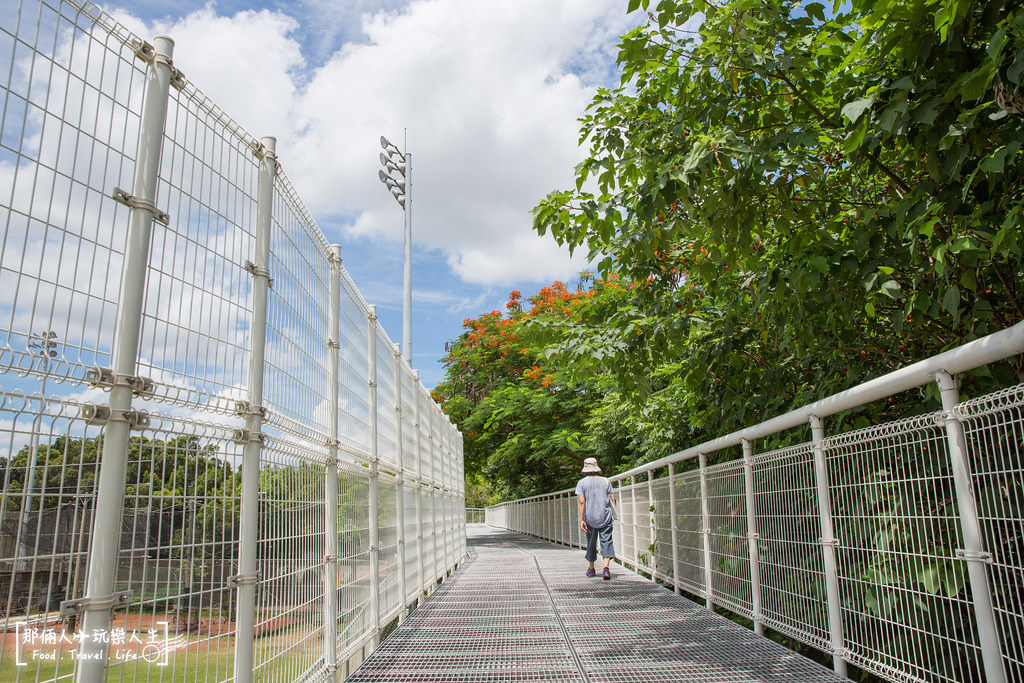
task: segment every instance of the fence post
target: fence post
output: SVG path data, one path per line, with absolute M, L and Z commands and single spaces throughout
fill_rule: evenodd
M 425 592 L 427 585 L 424 562 L 423 505 L 424 486 L 423 479 L 423 455 L 421 415 L 420 407 L 421 397 L 419 374 L 419 370 L 413 370 L 415 382 L 414 395 L 414 418 L 417 486 L 416 493 L 417 549 L 417 559 L 419 582 L 418 597 Z
M 710 514 L 710 510 L 707 477 L 706 471 L 707 463 L 705 454 L 700 452 L 699 457 L 701 496 L 702 526 L 703 550 L 705 583 L 706 605 L 709 610 L 713 610 L 714 606 L 713 597 L 713 583 Z
M 754 492 L 753 459 L 753 450 L 751 442 L 746 439 L 742 440 L 745 486 L 746 508 L 748 531 L 747 535 L 749 548 L 752 609 L 752 619 L 754 623 L 754 630 L 757 635 L 764 635 L 764 627 L 762 613 L 762 603 L 759 561 L 759 539 Z
M 455 568 L 457 551 L 456 542 L 456 495 L 455 456 L 454 441 L 452 437 L 452 425 L 448 417 L 439 406 L 438 410 L 443 419 L 442 426 L 444 430 L 446 459 L 448 471 L 447 482 L 447 538 L 450 543 L 451 549 L 448 559 L 448 568 Z
M 632 544 L 634 549 L 633 558 L 633 565 L 635 570 L 639 571 L 640 565 L 640 559 L 639 536 L 638 530 L 639 524 L 639 512 L 638 508 L 636 490 L 638 487 L 637 475 L 633 475 L 630 479 L 631 483 L 630 487 L 631 505 L 630 504 L 632 520 L 631 526 L 632 528 Z
M 564 508 L 566 515 L 564 530 L 565 546 L 572 548 L 573 546 L 574 533 L 573 526 L 573 518 L 572 513 L 575 502 L 574 490 L 566 492 L 566 504 Z
M 675 467 L 674 463 L 668 463 L 669 492 L 671 525 L 672 562 L 673 582 L 674 593 L 681 594 L 679 578 L 678 528 L 677 515 L 677 506 L 675 484 Z
M 378 646 L 381 627 L 379 568 L 378 461 L 378 419 L 377 390 L 377 322 L 376 307 L 370 304 L 367 315 L 368 361 L 368 400 L 370 449 L 368 506 L 369 524 L 369 548 L 371 599 L 371 623 L 374 631 L 373 642 L 374 647 Z
M 550 542 L 553 535 L 552 527 L 553 519 L 551 512 L 551 495 L 546 495 L 539 503 L 541 511 L 542 529 L 543 531 L 542 538 Z
M 439 497 L 442 492 L 439 484 L 438 473 L 439 456 L 438 431 L 436 423 L 436 414 L 433 410 L 434 403 L 430 402 L 431 410 L 429 417 L 430 428 L 429 435 L 431 462 L 431 522 L 433 550 L 433 557 L 432 580 L 435 584 L 442 574 L 443 566 L 443 561 L 441 549 L 438 544 L 444 537 L 438 533 L 439 511 Z
M 395 343 L 392 348 L 394 360 L 395 412 L 397 434 L 396 435 L 398 462 L 397 512 L 398 520 L 398 550 L 400 570 L 400 621 L 404 620 L 407 613 L 405 608 L 408 595 L 406 563 L 405 530 L 405 472 L 402 388 L 402 360 L 400 347 Z
M 238 576 L 228 579 L 237 585 L 237 625 L 235 667 L 235 680 L 251 682 L 254 665 L 255 594 L 258 575 L 256 549 L 258 540 L 259 490 L 259 464 L 261 459 L 263 410 L 262 406 L 265 363 L 265 342 L 267 323 L 267 303 L 270 278 L 269 260 L 274 184 L 276 173 L 276 138 L 264 137 L 261 142 L 263 152 L 259 171 L 257 201 L 255 264 L 246 264 L 253 276 L 253 317 L 249 371 L 248 405 L 244 406 L 247 439 L 243 447 L 243 460 L 240 499 L 240 519 Z
M 329 261 L 328 360 L 329 407 L 328 430 L 328 461 L 325 477 L 325 567 L 324 634 L 325 666 L 333 678 L 338 669 L 337 659 L 339 566 L 340 560 L 338 544 L 338 515 L 339 503 L 338 480 L 339 412 L 339 390 L 340 314 L 341 298 L 340 291 L 341 245 L 331 245 Z
M 839 542 L 834 535 L 827 467 L 824 444 L 824 430 L 821 418 L 813 415 L 810 420 L 812 431 L 815 477 L 822 537 L 819 542 L 822 547 L 828 604 L 828 617 L 834 670 L 841 675 L 846 676 L 845 647 L 840 598 L 836 552 Z
M 68 601 L 81 605 L 83 633 L 106 633 L 109 629 L 112 608 L 132 601 L 130 593 L 114 594 L 126 473 L 126 464 L 130 431 L 136 415 L 132 409 L 148 260 L 153 220 L 166 219 L 154 206 L 172 71 L 173 40 L 166 36 L 156 36 L 153 47 L 140 51 L 140 56 L 151 64 L 147 77 L 144 110 L 141 118 L 135 175 L 131 197 L 116 188 L 113 197 L 131 206 L 111 361 L 110 418 L 105 430 L 93 522 L 85 597 Z M 94 682 L 104 680 L 108 646 L 98 638 L 82 638 L 76 680 Z
M 618 530 L 618 549 L 617 553 L 621 553 L 618 557 L 622 566 L 626 566 L 625 544 L 624 546 L 625 532 L 625 505 L 622 493 L 622 482 L 625 480 L 618 480 L 619 486 L 612 488 L 617 499 L 617 508 L 619 512 L 619 518 L 617 526 Z M 581 549 L 586 547 L 586 538 L 579 524 L 580 520 L 577 513 L 577 527 L 579 542 L 579 546 Z M 578 498 L 576 503 L 578 512 Z
M 986 682 L 1003 683 L 1006 679 L 1003 665 L 1002 650 L 992 602 L 992 592 L 986 565 L 992 562 L 992 555 L 984 550 L 984 541 L 973 486 L 971 466 L 968 456 L 966 436 L 963 424 L 952 411 L 961 402 L 956 380 L 947 372 L 941 371 L 934 375 L 940 389 L 960 521 L 965 547 L 957 550 L 957 557 L 966 561 L 979 637 Z
M 650 538 L 650 544 L 648 548 L 650 555 L 650 559 L 649 566 L 651 570 L 652 580 L 657 581 L 658 576 L 657 569 L 657 532 L 655 512 L 654 493 L 653 484 L 654 474 L 654 470 L 648 470 L 647 475 L 649 528 Z

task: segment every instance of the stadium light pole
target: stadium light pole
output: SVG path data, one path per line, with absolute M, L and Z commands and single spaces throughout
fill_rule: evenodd
M 379 178 L 388 188 L 404 211 L 404 258 L 402 350 L 404 358 L 411 366 L 411 256 L 412 226 L 411 153 L 401 151 L 385 137 L 381 135 L 380 144 L 385 151 L 380 154 L 380 161 L 385 170 L 379 170 Z

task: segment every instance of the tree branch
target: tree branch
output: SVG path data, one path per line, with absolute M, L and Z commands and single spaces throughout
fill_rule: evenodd
M 792 81 L 783 73 L 777 71 L 770 74 L 783 81 L 789 86 L 791 93 L 801 100 L 820 120 L 823 124 L 837 131 L 842 127 L 830 119 L 801 92 Z M 903 195 L 912 191 L 911 187 L 894 171 L 881 161 L 877 152 L 865 156 L 892 181 Z
M 1024 318 L 1024 312 L 1009 286 L 1009 285 L 998 267 L 993 261 L 992 264 L 993 269 L 1006 290 L 1009 297 L 1019 317 Z

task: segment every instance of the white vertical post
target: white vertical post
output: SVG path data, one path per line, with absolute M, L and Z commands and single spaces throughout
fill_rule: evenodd
M 626 561 L 624 540 L 625 536 L 624 522 L 625 514 L 625 504 L 621 492 L 622 487 L 621 484 L 624 480 L 619 480 L 620 486 L 613 489 L 617 499 L 617 507 L 619 511 L 619 518 L 616 525 L 618 532 L 618 552 L 623 554 L 620 557 L 620 563 L 624 565 Z M 577 523 L 577 528 L 579 531 L 580 547 L 585 549 L 585 536 Z
M 548 540 L 552 542 L 557 542 L 558 533 L 557 532 L 557 511 L 558 507 L 557 502 L 557 496 L 553 495 L 548 498 L 547 503 L 548 529 Z
M 427 586 L 424 559 L 424 521 L 423 500 L 424 492 L 423 463 L 424 459 L 422 438 L 421 399 L 421 386 L 418 369 L 413 371 L 415 381 L 414 396 L 414 418 L 417 486 L 416 491 L 417 548 L 417 557 L 419 581 L 419 596 L 424 592 Z
M 147 77 L 144 108 L 140 124 L 136 169 L 130 205 L 129 221 L 112 353 L 113 384 L 110 395 L 110 419 L 105 429 L 91 537 L 91 546 L 83 607 L 83 633 L 106 633 L 109 629 L 112 608 L 131 600 L 129 595 L 115 596 L 114 591 L 118 555 L 129 436 L 131 427 L 133 388 L 131 380 L 136 374 L 152 225 L 157 213 L 155 199 L 172 71 L 173 40 L 166 36 L 156 36 L 152 53 L 145 53 L 151 64 Z M 98 638 L 83 638 L 80 643 L 77 681 L 97 682 L 104 680 L 108 646 Z
M 839 542 L 834 533 L 824 441 L 825 436 L 821 417 L 812 416 L 810 420 L 812 431 L 815 477 L 822 536 L 820 540 L 823 555 L 828 605 L 829 627 L 834 670 L 845 677 L 847 668 L 844 656 L 845 651 L 836 554 L 836 549 Z
M 379 559 L 378 471 L 378 416 L 377 393 L 377 322 L 376 307 L 372 305 L 368 307 L 367 322 L 368 352 L 368 401 L 369 405 L 370 469 L 368 504 L 369 504 L 369 524 L 371 604 L 371 622 L 374 633 L 373 643 L 375 648 L 379 641 L 381 627 Z
M 440 491 L 438 481 L 438 460 L 439 456 L 435 404 L 430 400 L 431 411 L 428 418 L 430 427 L 429 436 L 432 486 L 431 487 L 431 522 L 434 565 L 432 569 L 432 578 L 434 582 L 440 577 L 443 563 L 441 548 L 439 548 L 438 522 L 439 518 L 438 512 Z
M 549 534 L 549 524 L 548 515 L 547 498 L 543 497 L 537 501 L 538 513 L 538 536 L 544 540 L 548 540 Z
M 445 466 L 444 488 L 445 494 L 445 540 L 446 568 L 451 569 L 455 562 L 454 509 L 454 467 L 450 423 L 447 417 L 438 405 L 439 421 L 443 436 L 442 441 Z
M 699 453 L 701 495 L 702 529 L 705 584 L 706 594 L 706 606 L 710 611 L 714 608 L 712 559 L 711 544 L 710 505 L 706 469 L 708 464 L 705 453 Z
M 743 453 L 744 473 L 749 556 L 752 605 L 752 614 L 755 633 L 764 636 L 759 560 L 759 539 L 754 492 L 753 459 L 753 449 L 750 441 L 745 438 L 742 442 Z
M 1003 663 L 1001 644 L 992 601 L 992 592 L 986 565 L 992 561 L 992 555 L 984 550 L 984 541 L 973 484 L 971 466 L 968 456 L 966 436 L 963 424 L 952 411 L 960 402 L 959 388 L 955 380 L 948 372 L 941 371 L 934 375 L 940 389 L 960 521 L 965 547 L 956 554 L 966 561 L 979 637 L 979 641 L 985 673 L 985 680 L 991 683 L 1003 683 L 1006 679 Z
M 647 475 L 648 503 L 648 522 L 650 539 L 649 552 L 650 561 L 649 566 L 651 570 L 652 580 L 657 580 L 657 545 L 656 524 L 653 482 L 654 474 L 653 470 L 648 470 Z
M 669 492 L 671 525 L 672 561 L 673 581 L 674 593 L 681 594 L 679 575 L 678 529 L 676 492 L 675 487 L 675 464 L 670 462 L 668 466 Z
M 571 535 L 569 527 L 570 517 L 566 515 L 559 515 L 561 520 L 560 542 L 566 546 L 570 546 Z M 566 493 L 564 502 L 562 503 L 561 507 L 563 511 L 567 511 L 571 509 L 568 505 L 571 504 L 571 493 Z
M 255 261 L 250 268 L 253 278 L 253 316 L 249 370 L 248 403 L 246 410 L 246 426 L 247 440 L 243 446 L 240 500 L 239 574 L 233 579 L 237 586 L 237 629 L 235 659 L 235 681 L 251 681 L 254 665 L 255 592 L 258 579 L 256 548 L 258 540 L 259 490 L 259 467 L 261 456 L 263 410 L 262 405 L 265 362 L 265 342 L 267 323 L 267 303 L 269 284 L 269 260 L 276 161 L 276 138 L 265 136 L 262 140 L 262 156 L 259 169 L 257 201 Z
M 406 561 L 405 532 L 406 515 L 405 510 L 405 451 L 404 447 L 402 373 L 401 353 L 398 345 L 393 345 L 394 362 L 395 416 L 397 431 L 398 473 L 397 504 L 398 528 L 398 546 L 400 589 L 400 620 L 404 620 L 406 613 L 405 607 L 408 595 Z
M 630 494 L 631 498 L 632 528 L 632 536 L 634 553 L 633 562 L 634 568 L 639 570 L 640 562 L 639 533 L 639 511 L 637 497 L 637 490 L 639 486 L 637 478 L 634 474 L 631 478 Z
M 324 659 L 327 670 L 334 677 L 338 669 L 337 659 L 339 566 L 338 527 L 339 496 L 338 485 L 339 407 L 340 376 L 339 371 L 341 293 L 340 295 L 341 245 L 331 245 L 329 264 L 328 357 L 329 415 L 328 422 L 328 461 L 325 474 L 325 568 L 324 585 L 325 589 L 324 610 Z
M 403 284 L 403 350 L 406 361 L 412 366 L 411 339 L 411 307 L 412 215 L 412 164 L 411 153 L 405 152 L 405 176 L 404 219 L 405 217 Z

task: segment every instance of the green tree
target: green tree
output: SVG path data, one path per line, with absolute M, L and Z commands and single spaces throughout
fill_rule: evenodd
M 558 359 L 549 358 L 554 344 L 559 340 L 567 320 L 579 320 L 604 285 L 570 291 L 564 283 L 557 282 L 525 300 L 520 292 L 512 291 L 504 313 L 496 310 L 464 321 L 464 331 L 445 358 L 446 378 L 434 391 L 434 397 L 463 432 L 467 480 L 471 484 L 480 475 L 500 498 L 525 496 L 572 486 L 578 478 L 583 459 L 596 453 L 594 441 L 588 437 L 588 420 L 605 395 L 601 375 L 586 376 L 572 372 Z M 606 461 L 607 468 L 618 464 Z
M 1017 3 L 932 0 L 857 0 L 827 8 L 818 3 L 747 0 L 720 3 L 662 0 L 648 22 L 623 37 L 619 59 L 622 87 L 599 93 L 582 123 L 582 138 L 592 149 L 578 169 L 576 189 L 553 193 L 535 209 L 535 228 L 574 248 L 587 247 L 604 273 L 617 272 L 637 282 L 631 307 L 585 322 L 572 338 L 588 338 L 599 325 L 605 330 L 601 366 L 616 374 L 623 390 L 659 393 L 693 425 L 735 428 L 1012 324 L 1022 317 L 1022 120 L 1024 15 Z M 574 367 L 589 369 L 593 350 L 569 343 L 560 349 Z M 1024 377 L 1020 361 L 995 368 L 1001 382 Z M 679 372 L 653 385 L 646 379 L 674 362 Z M 647 0 L 632 0 L 629 8 L 648 7 Z

